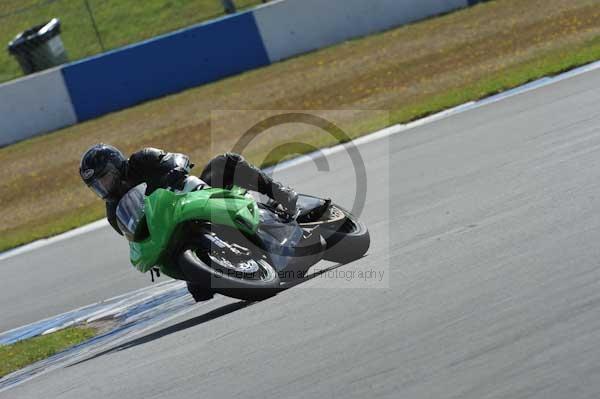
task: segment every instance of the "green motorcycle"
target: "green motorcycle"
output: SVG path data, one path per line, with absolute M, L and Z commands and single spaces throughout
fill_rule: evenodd
M 158 272 L 220 294 L 246 300 L 260 300 L 274 295 L 288 283 L 301 280 L 311 266 L 323 259 L 336 262 L 345 263 L 362 257 L 368 250 L 370 243 L 369 233 L 365 225 L 344 209 L 328 200 L 306 195 L 299 195 L 297 212 L 292 218 L 281 210 L 274 201 L 258 201 L 244 189 L 201 188 L 190 192 L 179 192 L 160 188 L 148 196 L 145 195 L 146 184 L 132 188 L 120 201 L 117 210 L 118 225 L 129 242 L 131 263 L 141 272 Z

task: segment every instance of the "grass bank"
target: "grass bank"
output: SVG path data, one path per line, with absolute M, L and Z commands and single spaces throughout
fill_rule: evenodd
M 266 113 L 261 110 L 357 110 L 340 116 L 336 121 L 352 138 L 395 123 L 403 122 L 511 88 L 542 76 L 555 74 L 600 58 L 600 2 L 596 0 L 497 0 L 447 15 L 332 47 L 112 114 L 50 134 L 0 149 L 0 204 L 0 249 L 8 248 L 69 229 L 103 216 L 103 204 L 81 183 L 77 172 L 79 157 L 86 148 L 97 142 L 109 142 L 129 153 L 147 145 L 188 153 L 196 164 L 201 165 L 218 152 L 229 150 L 248 127 L 248 121 Z M 246 150 L 245 156 L 261 164 L 269 150 L 292 140 L 316 146 L 334 145 L 330 137 L 304 130 L 297 125 L 285 125 L 268 132 Z M 225 113 L 211 116 L 211 110 L 241 110 L 246 110 L 232 118 Z M 373 116 L 360 110 L 388 110 L 392 118 Z
M 93 328 L 89 327 L 71 327 L 49 334 L 25 340 L 9 345 L 0 345 L 0 378 L 37 361 L 47 358 L 63 350 L 73 346 L 93 337 L 97 331 Z
M 224 11 L 220 0 L 124 0 L 88 0 L 102 41 L 106 50 L 113 49 L 196 23 L 223 15 Z M 90 17 L 84 1 L 62 0 L 1 0 L 0 5 L 0 42 L 3 46 L 13 39 L 16 34 L 33 26 L 46 22 L 55 17 L 60 18 L 62 25 L 62 37 L 70 59 L 76 60 L 102 52 L 102 48 L 94 30 Z M 5 51 L 0 51 L 0 82 L 22 76 L 17 62 Z M 236 6 L 241 9 L 260 4 L 260 0 L 235 0 Z

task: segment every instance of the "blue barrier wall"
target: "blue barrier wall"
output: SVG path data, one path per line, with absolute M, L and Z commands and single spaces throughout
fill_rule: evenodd
M 269 64 L 269 60 L 253 16 L 251 12 L 246 12 L 175 32 L 65 66 L 62 71 L 78 120 L 82 121 L 135 105 L 141 102 L 183 90 L 248 70 Z

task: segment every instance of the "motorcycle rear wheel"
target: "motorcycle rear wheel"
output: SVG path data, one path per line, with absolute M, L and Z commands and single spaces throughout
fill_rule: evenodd
M 327 244 L 327 248 L 323 259 L 334 262 L 343 263 L 348 263 L 364 256 L 370 247 L 370 235 L 366 225 L 348 211 L 336 204 L 331 204 L 329 209 L 319 220 L 306 225 L 318 226 Z

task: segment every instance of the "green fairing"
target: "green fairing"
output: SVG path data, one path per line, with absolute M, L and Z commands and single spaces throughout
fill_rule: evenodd
M 230 226 L 251 236 L 256 232 L 259 222 L 259 214 L 256 203 L 253 198 L 245 195 L 245 190 L 235 187 L 231 190 L 212 188 L 186 193 L 177 193 L 163 189 L 159 189 L 145 198 L 145 214 L 150 234 L 149 238 L 140 242 L 130 242 L 130 258 L 133 265 L 142 272 L 148 272 L 153 266 L 158 266 L 164 274 L 177 278 L 181 278 L 177 271 L 170 267 L 169 259 L 164 259 L 163 255 L 177 231 L 181 224 L 193 220 L 206 221 L 216 224 Z

